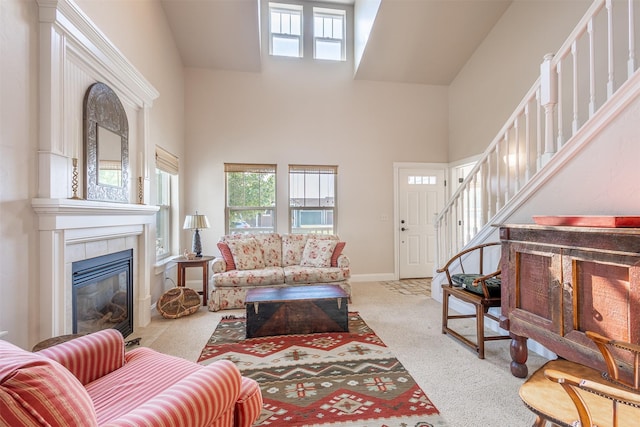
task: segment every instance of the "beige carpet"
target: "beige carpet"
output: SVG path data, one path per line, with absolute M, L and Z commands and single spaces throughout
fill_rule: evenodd
M 532 425 L 535 417 L 524 407 L 517 394 L 522 380 L 511 376 L 509 369 L 509 340 L 487 342 L 486 360 L 480 360 L 470 350 L 448 336 L 441 334 L 441 305 L 427 296 L 419 295 L 405 295 L 377 282 L 353 282 L 353 300 L 349 310 L 358 311 L 362 317 L 393 352 L 440 411 L 450 427 L 527 427 Z M 222 316 L 231 314 L 242 315 L 243 310 L 231 310 L 213 313 L 203 308 L 191 316 L 170 321 L 155 314 L 150 325 L 136 330 L 129 338 L 141 337 L 143 345 L 196 362 L 200 353 Z M 530 354 L 528 364 L 530 373 L 542 365 L 546 360 L 534 354 Z M 467 330 L 472 335 L 474 327 L 470 321 Z

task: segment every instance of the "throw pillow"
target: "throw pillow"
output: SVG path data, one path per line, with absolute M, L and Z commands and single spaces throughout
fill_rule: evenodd
M 97 426 L 96 414 L 89 395 L 78 379 L 62 366 L 56 362 L 34 354 L 20 354 L 16 351 L 10 350 L 9 355 L 3 354 L 3 362 L 13 371 L 8 371 L 0 383 L 0 389 L 12 397 L 9 401 L 13 404 L 0 414 L 0 421 L 6 421 L 11 425 L 18 425 L 12 421 L 17 420 L 25 422 L 33 417 L 40 421 L 29 425 L 76 425 Z
M 255 238 L 230 240 L 227 243 L 232 254 L 236 269 L 241 270 L 251 270 L 265 267 L 262 250 L 258 242 Z
M 255 235 L 256 240 L 259 242 L 263 253 L 264 262 L 266 267 L 278 267 L 282 266 L 282 241 L 281 236 L 277 233 L 260 233 Z
M 307 238 L 307 234 L 286 234 L 282 236 L 282 266 L 300 265 L 300 262 Z
M 331 267 L 331 258 L 337 243 L 335 240 L 321 240 L 309 237 L 306 243 L 300 264 L 301 266 L 314 267 Z
M 337 267 L 338 265 L 338 259 L 342 252 L 346 243 L 347 242 L 338 242 L 335 248 L 331 257 L 331 267 Z
M 217 245 L 226 264 L 226 271 L 235 270 L 236 268 L 232 254 L 227 243 L 222 242 L 218 242 Z

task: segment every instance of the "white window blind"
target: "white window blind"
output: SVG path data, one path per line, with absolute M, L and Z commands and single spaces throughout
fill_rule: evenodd
M 173 175 L 177 175 L 179 171 L 179 160 L 176 156 L 165 150 L 160 147 L 156 147 L 156 168 Z

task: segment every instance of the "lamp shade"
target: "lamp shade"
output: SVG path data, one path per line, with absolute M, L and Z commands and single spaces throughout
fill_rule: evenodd
M 186 215 L 183 227 L 183 229 L 195 229 L 195 230 L 208 228 L 210 227 L 209 222 L 206 215 L 200 215 L 196 213 L 195 215 Z

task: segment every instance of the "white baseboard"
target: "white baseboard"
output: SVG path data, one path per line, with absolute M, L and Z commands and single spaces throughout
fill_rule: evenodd
M 383 281 L 387 281 L 396 280 L 393 273 L 380 273 L 376 274 L 364 274 L 352 275 L 350 279 L 351 282 L 366 282 Z

